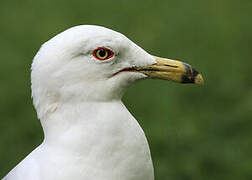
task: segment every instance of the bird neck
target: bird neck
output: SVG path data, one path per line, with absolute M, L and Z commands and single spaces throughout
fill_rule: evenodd
M 45 119 L 40 119 L 43 127 L 45 138 L 44 142 L 52 147 L 59 148 L 63 150 L 81 153 L 85 153 L 94 145 L 101 141 L 101 136 L 105 141 L 109 141 L 113 140 L 117 136 L 124 136 L 127 130 L 123 125 L 131 126 L 132 123 L 141 130 L 140 126 L 138 124 L 132 115 L 128 111 L 122 102 L 119 99 L 118 101 L 106 102 L 94 102 L 71 104 L 64 104 L 59 107 Z
M 79 173 L 81 168 L 82 172 L 99 172 L 94 174 L 99 179 L 130 179 L 148 180 L 153 179 L 153 168 L 148 143 L 144 133 L 138 123 L 128 111 L 121 101 L 114 101 L 112 102 L 93 102 L 77 104 L 67 104 L 59 108 L 49 117 L 42 122 L 45 134 L 45 139 L 41 146 L 43 154 L 46 154 L 45 158 L 52 157 L 45 160 L 49 165 L 51 164 L 58 169 L 64 167 L 68 167 L 66 173 L 73 174 Z M 82 179 L 89 179 L 85 173 L 84 174 Z

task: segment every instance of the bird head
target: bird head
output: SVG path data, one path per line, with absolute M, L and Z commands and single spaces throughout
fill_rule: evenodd
M 54 108 L 54 106 L 68 102 L 89 101 L 107 101 L 116 100 L 121 98 L 125 90 L 129 85 L 138 80 L 148 78 L 158 78 L 183 83 L 194 83 L 203 84 L 202 76 L 193 68 L 189 65 L 185 63 L 168 59 L 156 57 L 151 55 L 138 46 L 122 34 L 103 27 L 90 25 L 81 25 L 69 29 L 57 35 L 50 40 L 43 44 L 33 61 L 31 78 L 32 82 L 32 94 L 35 106 L 38 111 L 47 111 Z

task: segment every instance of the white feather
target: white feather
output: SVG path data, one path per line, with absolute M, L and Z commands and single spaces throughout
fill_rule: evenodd
M 128 111 L 121 101 L 121 98 L 126 88 L 135 81 L 145 78 L 144 74 L 132 72 L 123 72 L 113 76 L 113 74 L 124 68 L 149 65 L 154 63 L 154 58 L 123 35 L 117 32 L 102 27 L 89 25 L 84 25 L 71 28 L 61 33 L 50 40 L 43 45 L 35 57 L 32 66 L 32 94 L 35 107 L 43 128 L 45 137 L 43 143 L 32 152 L 7 175 L 4 180 L 81 180 L 154 180 L 152 161 L 148 144 L 143 131 L 136 120 Z M 92 51 L 98 47 L 107 47 L 114 51 L 115 56 L 109 60 L 101 62 L 92 56 Z

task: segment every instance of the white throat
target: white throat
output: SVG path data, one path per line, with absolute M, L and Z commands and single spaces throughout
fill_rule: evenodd
M 130 179 L 132 178 L 142 180 L 153 180 L 153 168 L 149 149 L 147 141 L 143 131 L 136 120 L 134 118 L 128 111 L 121 101 L 104 102 L 93 102 L 74 104 L 66 104 L 61 106 L 44 121 L 42 120 L 43 127 L 45 135 L 45 139 L 42 146 L 46 152 L 57 159 L 57 163 L 56 166 L 69 166 L 63 163 L 69 163 L 78 168 L 93 171 L 99 170 L 101 174 L 101 178 Z M 66 159 L 62 161 L 60 160 L 63 155 Z M 86 173 L 83 177 L 88 178 Z M 69 174 L 76 173 L 75 170 Z

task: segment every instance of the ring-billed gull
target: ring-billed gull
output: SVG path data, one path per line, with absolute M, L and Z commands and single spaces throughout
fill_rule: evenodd
M 90 25 L 81 25 L 69 29 L 59 34 L 44 44 L 33 60 L 31 77 L 33 102 L 44 131 L 44 141 L 11 171 L 3 180 L 154 180 L 153 167 L 149 147 L 144 133 L 136 120 L 128 111 L 120 100 L 129 85 L 138 80 L 148 78 L 159 78 L 184 83 L 192 83 L 203 84 L 203 78 L 194 68 L 183 62 L 152 56 L 121 34 L 112 30 L 103 27 Z

